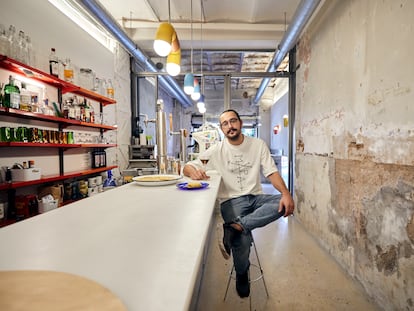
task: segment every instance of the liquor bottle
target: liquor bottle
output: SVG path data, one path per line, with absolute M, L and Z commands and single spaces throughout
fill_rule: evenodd
M 113 85 L 111 79 L 108 79 L 106 86 L 106 92 L 108 97 L 113 99 L 114 97 L 114 90 Z
M 58 58 L 56 54 L 55 48 L 51 48 L 51 52 L 49 56 L 49 68 L 50 74 L 56 77 L 59 77 L 59 62 Z
M 26 48 L 27 60 L 27 64 L 31 66 L 35 66 L 35 56 L 33 51 L 33 47 L 30 36 L 28 35 L 26 35 Z
M 6 29 L 3 24 L 0 24 L 0 54 L 2 55 L 9 56 L 10 54 L 10 45 L 9 40 Z
M 93 105 L 90 102 L 89 107 L 90 121 L 91 123 L 95 123 L 95 114 Z
M 20 29 L 18 36 L 18 46 L 16 59 L 21 62 L 26 64 L 27 62 L 27 56 L 26 51 L 27 53 L 26 44 L 26 40 L 25 33 L 21 30 Z
M 15 85 L 14 84 L 14 79 L 10 74 L 9 78 L 9 82 L 4 88 L 4 103 L 5 107 L 19 109 L 20 101 L 20 92 L 19 88 Z
M 62 114 L 64 118 L 68 119 L 69 117 L 69 107 L 70 103 L 69 100 L 64 100 L 62 104 Z
M 12 58 L 17 58 L 18 54 L 18 42 L 16 32 L 14 25 L 10 25 L 8 35 L 9 43 L 10 49 L 9 47 L 10 55 L 8 55 Z
M 64 66 L 64 79 L 65 81 L 73 83 L 74 77 L 74 72 L 72 66 L 71 61 L 68 57 L 65 61 Z
M 92 122 L 90 120 L 90 106 L 89 106 L 87 101 L 85 97 L 84 102 L 84 113 L 85 117 L 84 118 L 84 122 L 88 122 L 88 123 Z
M 80 122 L 81 118 L 81 108 L 79 102 L 76 95 L 75 97 L 74 95 L 73 100 L 73 102 L 72 102 L 74 109 L 75 120 L 79 120 Z
M 29 91 L 27 90 L 26 85 L 26 84 L 22 82 L 21 86 L 20 101 L 20 109 L 24 111 L 31 111 L 31 95 Z

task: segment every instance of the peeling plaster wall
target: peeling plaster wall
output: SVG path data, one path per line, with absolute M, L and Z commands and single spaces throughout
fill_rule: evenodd
M 414 1 L 375 0 L 359 1 L 338 1 L 327 1 L 301 38 L 298 48 L 298 61 L 300 67 L 297 73 L 295 193 L 297 208 L 296 216 L 345 269 L 363 285 L 370 296 L 385 310 L 414 310 L 414 105 L 413 80 L 414 56 Z

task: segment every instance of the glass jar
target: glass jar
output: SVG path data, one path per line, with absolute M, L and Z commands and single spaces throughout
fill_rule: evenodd
M 94 90 L 95 75 L 93 71 L 91 69 L 87 68 L 80 68 L 79 81 L 80 86 L 86 89 L 90 90 Z

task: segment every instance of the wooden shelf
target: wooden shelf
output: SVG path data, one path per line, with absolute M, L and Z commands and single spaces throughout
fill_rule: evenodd
M 0 184 L 0 190 L 15 189 L 34 185 L 54 182 L 72 178 L 77 178 L 107 171 L 118 167 L 116 166 L 108 166 L 104 167 L 73 172 L 62 174 L 64 175 L 55 175 L 45 176 L 40 179 L 36 180 L 5 183 Z
M 53 86 L 62 90 L 62 94 L 67 93 L 73 93 L 99 102 L 105 106 L 111 104 L 115 104 L 116 102 L 114 99 L 103 96 L 90 90 L 85 89 L 51 75 L 40 70 L 15 60 L 3 55 L 0 55 L 0 67 L 6 69 L 15 73 L 23 75 L 27 77 Z
M 0 107 L 0 114 L 12 117 L 24 118 L 27 119 L 43 121 L 61 124 L 66 127 L 69 126 L 76 126 L 89 127 L 101 129 L 106 130 L 115 130 L 118 128 L 115 126 L 111 126 L 102 124 L 83 122 L 76 120 L 69 119 L 53 116 L 46 115 L 38 113 L 29 112 L 12 108 Z

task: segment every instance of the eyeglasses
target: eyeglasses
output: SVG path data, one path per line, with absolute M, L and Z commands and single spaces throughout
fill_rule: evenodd
M 230 123 L 232 125 L 237 123 L 240 120 L 236 118 L 233 118 L 227 121 L 222 122 L 220 125 L 221 128 L 224 128 L 229 127 Z

